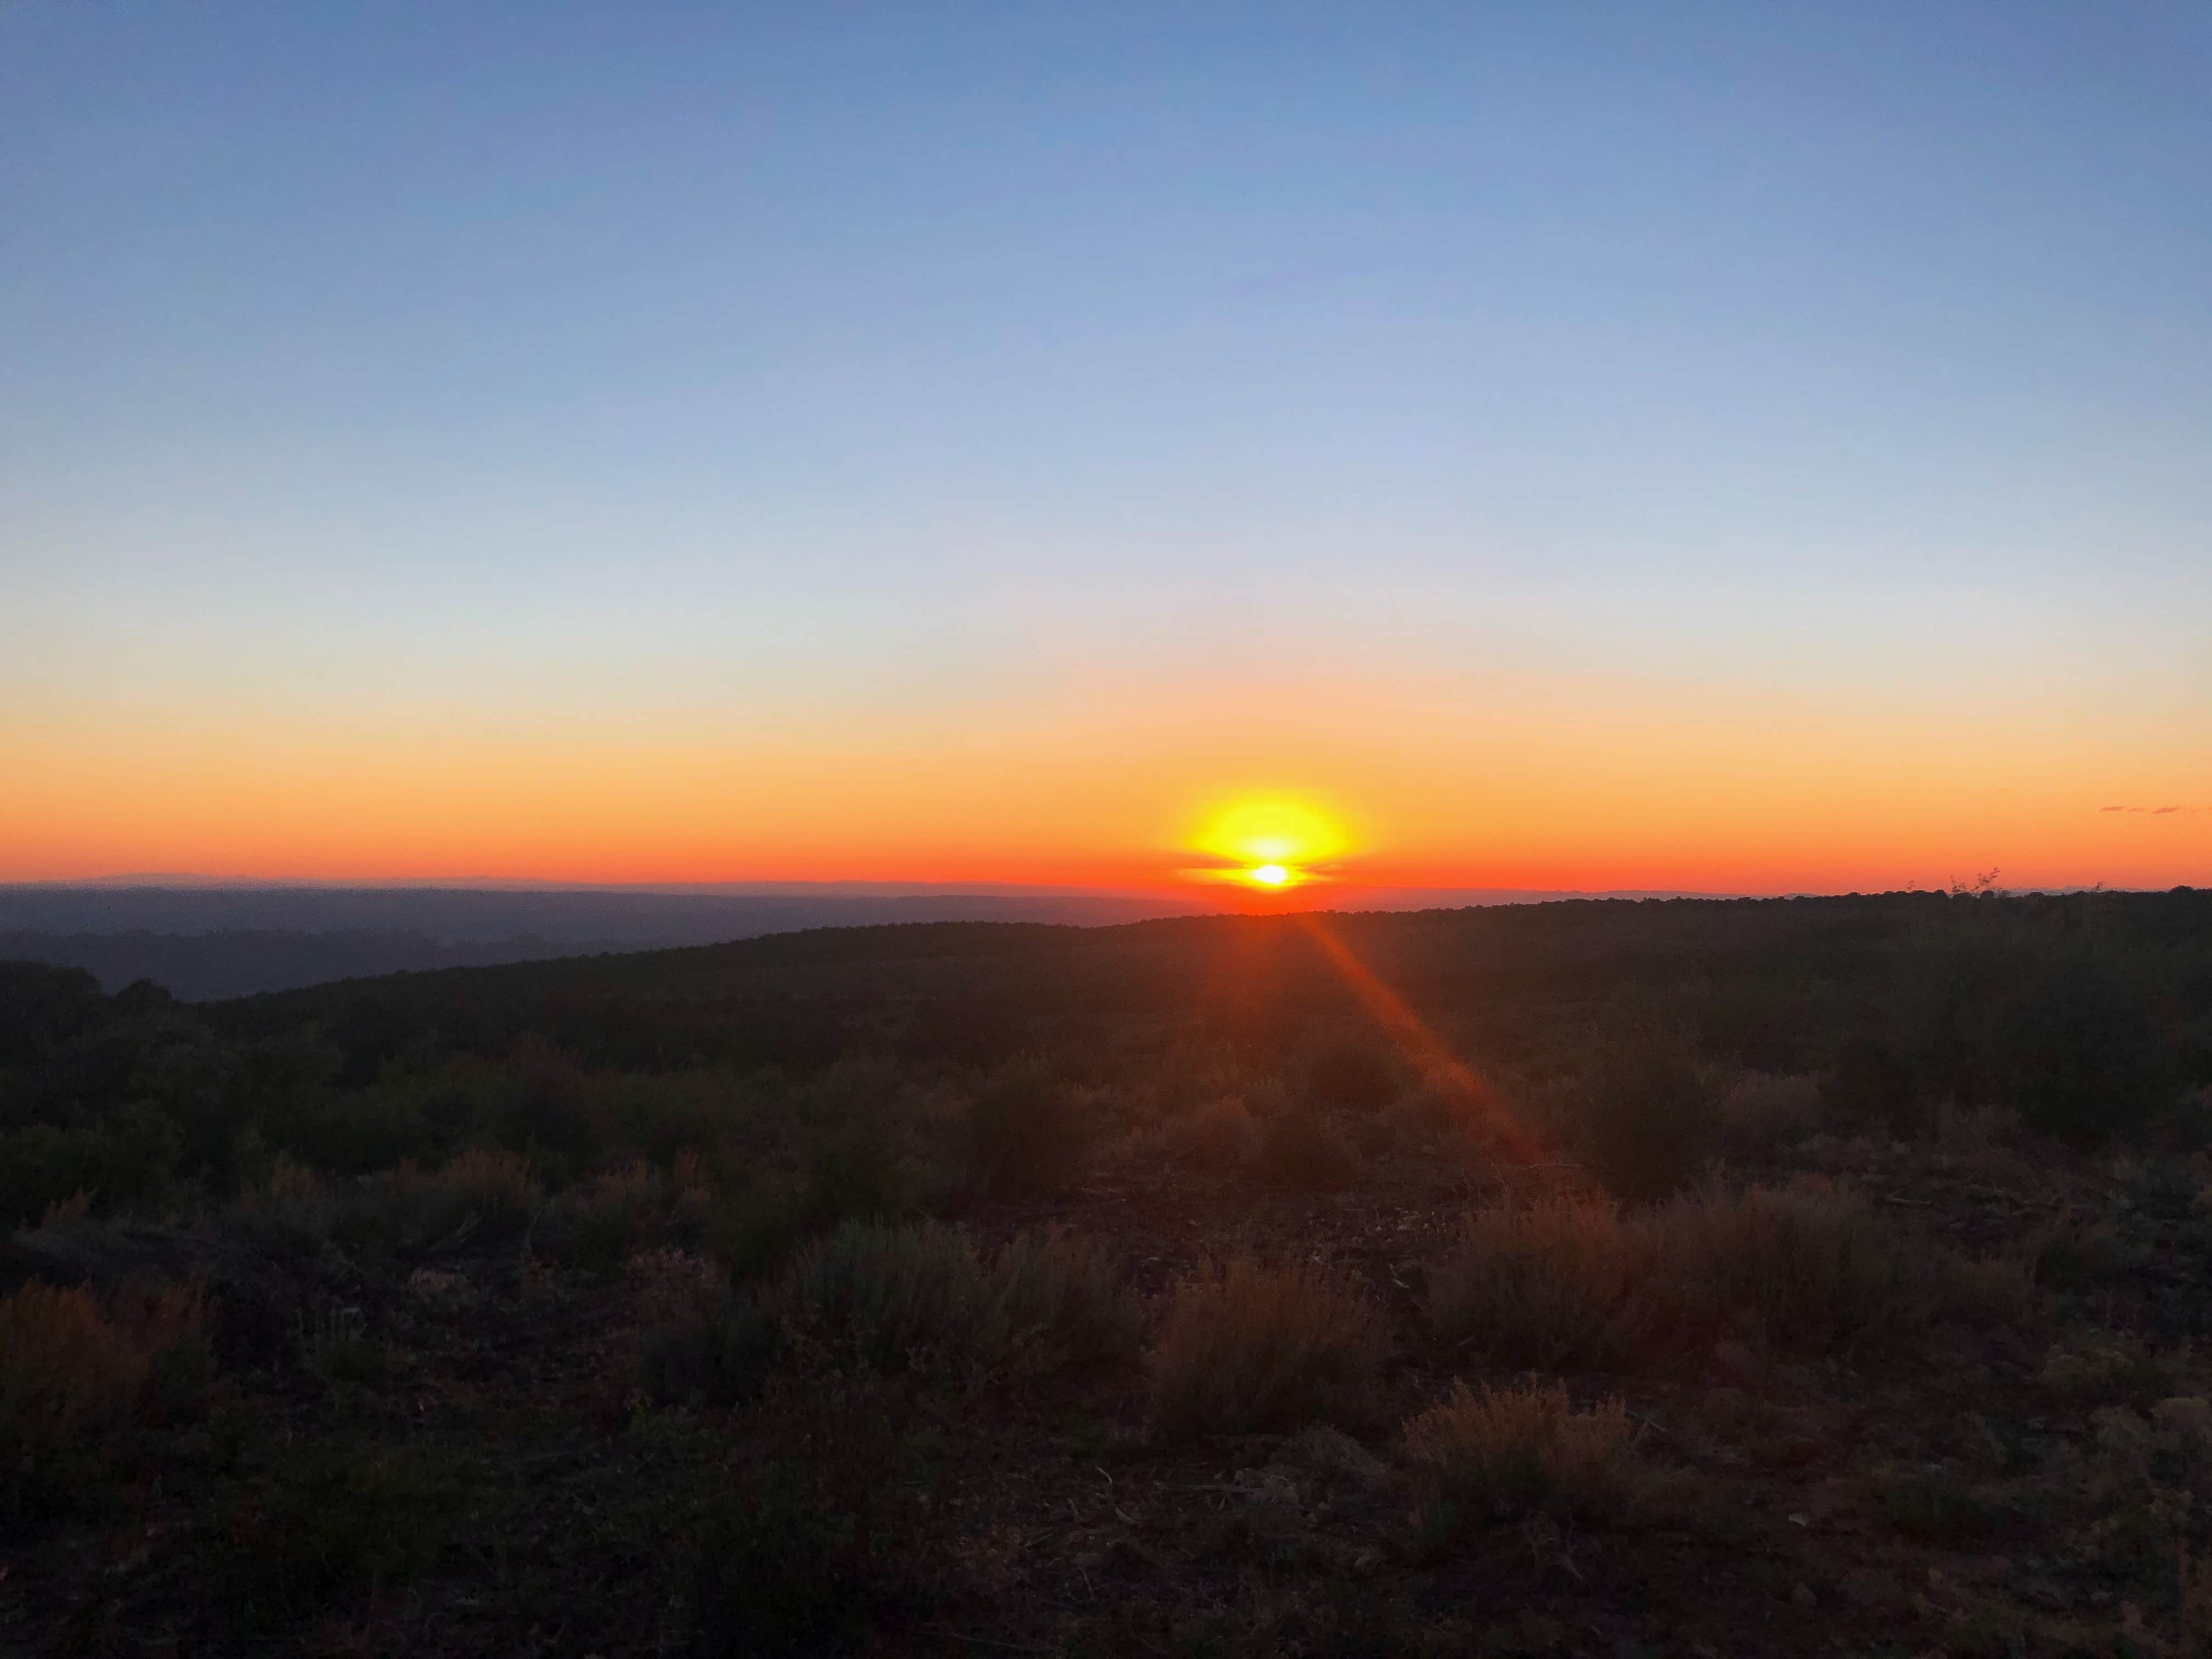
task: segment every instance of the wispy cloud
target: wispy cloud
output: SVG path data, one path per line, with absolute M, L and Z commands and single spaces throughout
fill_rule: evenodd
M 2188 808 L 2177 805 L 2164 805 L 2154 807 L 2139 805 L 2108 805 L 2099 809 L 2101 812 L 2141 814 L 2156 816 L 2173 814 L 2194 814 L 2209 810 L 2202 807 Z

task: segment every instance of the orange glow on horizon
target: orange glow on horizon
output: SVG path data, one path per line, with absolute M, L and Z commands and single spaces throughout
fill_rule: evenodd
M 465 726 L 444 710 L 284 706 L 14 708 L 0 735 L 0 881 L 70 881 L 140 871 L 256 878 L 580 883 L 891 882 L 1078 885 L 1184 897 L 1195 908 L 1357 904 L 1361 890 L 1407 887 L 1775 893 L 1935 886 L 1996 866 L 2003 887 L 2212 885 L 2212 805 L 2185 729 L 2148 719 L 2114 726 L 2063 708 L 2001 726 L 1765 696 L 1754 708 L 1717 692 L 1506 679 L 1432 694 L 1320 678 L 1295 690 L 1214 684 L 1084 684 L 1009 713 L 962 708 L 805 723 L 526 714 Z

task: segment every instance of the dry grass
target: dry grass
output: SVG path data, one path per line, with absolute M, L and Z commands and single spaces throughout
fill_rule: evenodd
M 1260 1127 L 1241 1098 L 1224 1097 L 1210 1101 L 1185 1115 L 1159 1122 L 1146 1133 L 1142 1150 L 1185 1168 L 1212 1175 L 1230 1175 L 1249 1165 L 1256 1154 Z
M 1361 1165 L 1358 1154 L 1333 1115 L 1310 1104 L 1297 1103 L 1273 1112 L 1261 1125 L 1250 1166 L 1257 1178 L 1270 1184 L 1302 1191 L 1336 1191 L 1356 1182 Z
M 1063 1231 L 1019 1235 L 1002 1249 L 989 1272 L 994 1300 L 1010 1340 L 1032 1348 L 1032 1358 L 1048 1364 L 1121 1358 L 1133 1353 L 1142 1338 L 1143 1307 L 1125 1277 L 1118 1256 L 1095 1241 Z
M 1359 1416 L 1366 1406 L 1386 1348 L 1386 1328 L 1381 1311 L 1358 1286 L 1334 1272 L 1310 1266 L 1268 1267 L 1242 1255 L 1224 1263 L 1207 1263 L 1179 1284 L 1151 1359 L 1152 1407 L 1158 1428 L 1170 1435 L 1294 1429 L 1316 1421 Z
M 237 1222 L 266 1247 L 312 1250 L 330 1235 L 344 1209 L 340 1197 L 313 1168 L 288 1154 L 278 1154 L 265 1182 L 244 1185 L 233 1213 Z
M 640 1250 L 691 1243 L 703 1231 L 711 1201 L 695 1158 L 679 1158 L 666 1174 L 642 1159 L 579 1183 L 547 1206 L 532 1227 L 531 1244 L 557 1261 L 602 1269 L 614 1269 Z
M 1626 1224 L 1643 1262 L 1641 1282 L 1645 1304 L 1679 1335 L 1695 1338 L 1716 1330 L 1739 1329 L 1779 1347 L 1818 1352 L 1846 1338 L 1885 1324 L 1894 1329 L 1940 1299 L 1935 1274 L 1860 1194 L 1814 1179 L 1783 1188 L 1754 1188 L 1734 1193 L 1713 1186 L 1682 1196 Z
M 1430 1273 L 1429 1313 L 1436 1334 L 1504 1366 L 1613 1368 L 1644 1346 L 1696 1347 L 1723 1334 L 1804 1352 L 1820 1352 L 1844 1341 L 1907 1334 L 1923 1317 L 1945 1316 L 1992 1322 L 2015 1316 L 2035 1294 L 2026 1266 L 2008 1258 L 1968 1259 L 1943 1245 L 1917 1244 L 1856 1192 L 1812 1178 L 1785 1187 L 1729 1190 L 1714 1184 L 1623 1218 L 1602 1198 L 1565 1197 L 1475 1212 L 1466 1219 L 1458 1247 Z
M 889 1227 L 850 1220 L 801 1253 L 765 1302 L 772 1315 L 883 1371 L 895 1370 L 997 1350 L 1002 1326 L 988 1279 L 967 1237 L 955 1227 L 932 1221 Z
M 1805 1139 L 1820 1128 L 1822 1113 L 1819 1079 L 1809 1076 L 1752 1072 L 1742 1075 L 1721 1096 L 1717 1107 L 1719 1142 L 1732 1153 L 1769 1154 Z
M 477 1218 L 477 1237 L 486 1239 L 515 1235 L 526 1226 L 542 1202 L 543 1193 L 527 1159 L 503 1149 L 485 1146 L 464 1152 L 447 1163 L 438 1179 L 465 1213 Z
M 1608 1365 L 1620 1358 L 1627 1341 L 1623 1306 L 1636 1271 L 1635 1242 L 1610 1201 L 1598 1198 L 1556 1197 L 1526 1205 L 1480 1210 L 1468 1216 L 1457 1249 L 1429 1274 L 1429 1312 L 1433 1328 L 1443 1337 L 1507 1366 Z
M 962 1230 L 933 1221 L 891 1226 L 854 1221 L 803 1251 L 761 1303 L 769 1316 L 884 1371 L 939 1365 L 991 1366 L 1012 1358 L 1025 1370 L 1127 1356 L 1141 1335 L 1143 1312 L 1116 1260 L 1103 1246 L 1065 1231 L 1017 1236 L 988 1267 Z
M 1588 1521 L 1619 1518 L 1642 1507 L 1652 1486 L 1652 1475 L 1638 1449 L 1638 1431 L 1619 1398 L 1608 1398 L 1585 1413 L 1572 1411 L 1565 1389 L 1556 1383 L 1473 1392 L 1462 1382 L 1444 1403 L 1408 1421 L 1404 1429 L 1405 1455 L 1413 1473 L 1419 1517 L 1433 1537 L 1462 1521 L 1538 1510 L 1566 1514 Z
M 15 1451 L 36 1455 L 100 1431 L 141 1409 L 162 1410 L 164 1372 L 177 1368 L 172 1357 L 191 1349 L 204 1359 L 204 1297 L 197 1287 L 179 1285 L 103 1299 L 84 1287 L 58 1288 L 33 1279 L 0 1301 L 0 1437 Z

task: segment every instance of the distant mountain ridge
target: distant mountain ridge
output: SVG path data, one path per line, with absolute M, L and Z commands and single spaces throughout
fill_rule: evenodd
M 1108 925 L 1177 913 L 1165 902 L 1076 895 L 722 896 L 599 890 L 280 888 L 74 888 L 0 887 L 0 957 L 88 969 L 109 992 L 145 978 L 187 1000 L 206 1000 L 390 973 L 709 944 L 817 927 L 946 921 L 1011 921 Z
M 689 889 L 265 885 L 0 884 L 0 957 L 88 969 L 109 992 L 144 978 L 190 1001 L 207 1000 L 393 973 L 715 944 L 807 929 L 948 921 L 1003 921 L 1101 927 L 1218 910 L 1203 897 L 1034 888 L 888 890 L 864 884 Z M 1400 890 L 1334 887 L 1311 890 L 1328 908 L 1394 909 L 1463 907 L 1582 896 L 1494 890 Z

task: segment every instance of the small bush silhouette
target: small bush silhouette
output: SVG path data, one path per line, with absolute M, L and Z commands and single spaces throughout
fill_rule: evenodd
M 1170 1161 L 1188 1169 L 1211 1175 L 1229 1175 L 1252 1163 L 1259 1146 L 1260 1127 L 1242 1100 L 1225 1096 L 1209 1102 L 1188 1115 L 1159 1125 L 1152 1133 L 1152 1141 Z
M 647 1334 L 640 1356 L 640 1383 L 647 1397 L 659 1405 L 727 1407 L 752 1397 L 764 1382 L 782 1346 L 782 1334 L 775 1322 L 752 1297 L 726 1294 L 683 1317 L 665 1322 Z
M 1476 1211 L 1466 1219 L 1457 1249 L 1429 1275 L 1429 1312 L 1437 1334 L 1508 1366 L 1608 1365 L 1620 1358 L 1627 1340 L 1623 1304 L 1637 1271 L 1635 1244 L 1608 1200 L 1563 1197 Z
M 1004 1197 L 1040 1196 L 1063 1189 L 1084 1171 L 1091 1142 L 1091 1127 L 1068 1089 L 1056 1082 L 1040 1061 L 1021 1060 L 1003 1068 L 985 1082 L 970 1103 L 967 1123 L 969 1159 L 980 1183 L 992 1195 Z
M 1717 1138 L 1717 1087 L 1684 1036 L 1651 1021 L 1626 1021 L 1603 1036 L 1584 1103 L 1581 1133 L 1590 1167 L 1607 1190 L 1626 1203 L 1662 1200 L 1694 1183 L 1715 1149 Z
M 1358 1156 L 1331 1116 L 1310 1105 L 1295 1104 L 1279 1110 L 1262 1124 L 1253 1165 L 1256 1176 L 1268 1183 L 1304 1191 L 1334 1191 L 1352 1184 L 1359 1168 Z
M 638 1251 L 695 1238 L 706 1224 L 710 1201 L 691 1161 L 679 1158 L 677 1169 L 666 1174 L 641 1160 L 578 1184 L 546 1207 L 531 1235 L 533 1246 L 556 1261 L 604 1270 L 616 1267 Z
M 1310 1099 L 1328 1109 L 1350 1113 L 1374 1113 L 1389 1104 L 1400 1091 L 1399 1075 L 1389 1056 L 1372 1044 L 1346 1040 L 1327 1048 L 1316 1056 L 1306 1071 L 1306 1089 Z
M 850 1221 L 799 1254 L 768 1303 L 771 1311 L 838 1354 L 847 1354 L 878 1370 L 896 1372 L 915 1365 L 995 1357 L 1004 1340 L 1004 1324 L 987 1276 L 968 1237 L 957 1229 L 935 1221 L 888 1227 Z
M 811 1352 L 790 1373 L 776 1380 L 759 1409 L 762 1453 L 732 1463 L 731 1488 L 709 1512 L 693 1584 L 694 1651 L 710 1659 L 769 1654 L 815 1655 L 854 1650 L 876 1618 L 919 1601 L 930 1547 L 898 1478 L 908 1457 L 903 1398 L 879 1377 L 842 1370 Z
M 1385 1352 L 1385 1328 L 1381 1312 L 1362 1289 L 1337 1273 L 1308 1265 L 1269 1267 L 1242 1255 L 1224 1263 L 1207 1263 L 1178 1284 L 1151 1363 L 1152 1406 L 1160 1429 L 1170 1435 L 1285 1429 L 1363 1413 Z
M 155 1423 L 185 1421 L 203 1413 L 213 1373 L 213 1358 L 205 1336 L 206 1303 L 197 1286 L 174 1285 L 149 1289 L 131 1288 L 104 1297 L 82 1286 L 58 1287 L 33 1279 L 0 1300 L 0 1529 L 9 1530 L 70 1506 L 115 1450 L 114 1431 L 134 1418 Z
M 479 1147 L 462 1152 L 446 1165 L 438 1179 L 463 1214 L 459 1224 L 474 1216 L 473 1238 L 485 1242 L 516 1236 L 528 1224 L 542 1200 L 542 1191 L 526 1158 L 500 1147 Z
M 232 1215 L 234 1222 L 262 1247 L 283 1255 L 318 1249 L 337 1224 L 345 1208 L 342 1198 L 312 1167 L 286 1153 L 277 1155 L 264 1183 L 244 1186 Z
M 390 1343 L 369 1332 L 365 1315 L 360 1308 L 347 1307 L 332 1310 L 301 1329 L 301 1357 L 307 1370 L 326 1383 L 380 1387 L 389 1378 L 393 1358 Z
M 1817 1131 L 1827 1109 L 1823 1085 L 1811 1077 L 1752 1072 L 1739 1078 L 1721 1098 L 1717 1110 L 1720 1144 L 1731 1154 L 1769 1156 Z
M 830 1351 L 889 1373 L 915 1367 L 994 1365 L 1021 1353 L 1037 1366 L 1117 1358 L 1133 1352 L 1141 1328 L 1141 1310 L 1114 1258 L 1096 1244 L 1066 1232 L 1019 1235 L 987 1267 L 964 1232 L 935 1221 L 891 1227 L 850 1221 L 802 1253 L 762 1304 L 771 1315 Z
M 1650 1472 L 1638 1453 L 1637 1430 L 1619 1398 L 1608 1398 L 1585 1413 L 1572 1410 L 1564 1387 L 1555 1383 L 1474 1392 L 1456 1382 L 1449 1400 L 1405 1425 L 1405 1453 L 1414 1476 L 1418 1521 L 1431 1541 L 1439 1541 L 1462 1522 L 1544 1510 L 1591 1522 L 1623 1518 L 1640 1508 L 1650 1488 Z
M 1853 1033 L 1838 1048 L 1834 1063 L 1821 1085 L 1821 1103 L 1826 1113 L 1839 1123 L 1862 1127 L 1881 1127 L 1899 1136 L 1911 1133 L 1921 1122 L 1919 1084 L 1911 1066 L 1890 1041 L 1877 1031 L 1863 1030 Z
M 990 1286 L 1010 1340 L 1034 1346 L 1037 1362 L 1046 1365 L 1124 1358 L 1135 1352 L 1143 1331 L 1143 1310 L 1116 1257 L 1097 1243 L 1063 1231 L 1019 1235 L 1002 1249 L 989 1271 Z
M 1681 1333 L 1705 1333 L 1747 1325 L 1776 1346 L 1816 1352 L 1880 1323 L 1895 1324 L 1939 1294 L 1937 1267 L 1919 1262 L 1861 1195 L 1815 1180 L 1784 1188 L 1757 1187 L 1736 1193 L 1711 1187 L 1632 1218 L 1628 1224 L 1644 1264 L 1642 1281 L 1650 1312 L 1671 1320 Z
M 141 1407 L 157 1362 L 179 1348 L 203 1344 L 207 1307 L 202 1291 L 191 1285 L 169 1285 L 149 1291 L 126 1291 L 105 1298 L 83 1286 L 56 1287 L 33 1279 L 0 1300 L 0 1431 L 18 1449 L 52 1447 L 104 1429 Z
M 2026 1127 L 2078 1146 L 2092 1145 L 2139 1128 L 2171 1090 L 2172 1076 L 2149 1012 L 2150 995 L 2126 975 L 2085 950 L 2052 960 L 2024 988 L 2008 1021 L 2012 1099 Z

